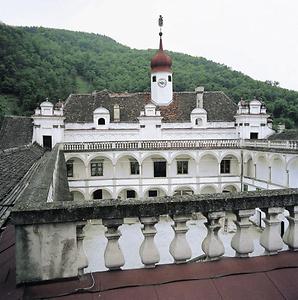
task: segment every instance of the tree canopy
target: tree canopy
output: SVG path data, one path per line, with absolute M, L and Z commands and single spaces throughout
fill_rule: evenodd
M 0 115 L 7 114 L 32 114 L 34 108 L 47 97 L 54 102 L 65 99 L 72 93 L 89 93 L 94 90 L 101 90 L 105 89 L 115 92 L 138 92 L 150 90 L 150 60 L 156 50 L 136 50 L 122 45 L 110 38 L 102 35 L 38 27 L 14 27 L 0 24 Z M 222 90 L 236 102 L 243 98 L 249 101 L 255 97 L 265 102 L 276 122 L 285 122 L 288 128 L 298 127 L 298 92 L 280 88 L 278 82 L 269 80 L 262 82 L 253 79 L 224 65 L 216 63 L 201 57 L 195 57 L 181 53 L 169 52 L 173 60 L 174 91 L 192 91 L 198 86 L 204 86 L 206 90 Z

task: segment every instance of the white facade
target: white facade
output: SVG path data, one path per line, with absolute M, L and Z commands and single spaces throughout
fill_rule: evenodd
M 167 105 L 171 103 L 173 99 L 173 82 L 172 73 L 170 72 L 154 72 L 152 73 L 151 74 L 151 98 L 154 103 L 158 105 Z

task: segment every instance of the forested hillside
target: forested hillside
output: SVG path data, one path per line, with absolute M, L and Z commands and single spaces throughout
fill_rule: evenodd
M 136 50 L 122 45 L 108 37 L 99 35 L 61 30 L 32 27 L 13 27 L 0 24 L 0 115 L 7 114 L 31 114 L 36 105 L 47 97 L 55 103 L 58 99 L 64 99 L 71 93 L 82 93 L 105 89 L 115 92 L 122 91 L 148 91 L 150 87 L 149 72 L 150 59 L 156 50 Z M 179 53 L 170 53 L 173 60 L 174 82 L 174 91 L 194 90 L 196 86 L 201 85 L 207 90 L 222 90 L 236 102 L 242 97 L 246 99 L 252 99 L 255 95 L 264 101 L 277 122 L 286 122 L 287 128 L 298 127 L 298 92 L 288 90 L 277 87 L 274 83 L 257 81 L 239 72 L 233 71 L 225 65 L 218 64 L 201 57 L 194 57 Z

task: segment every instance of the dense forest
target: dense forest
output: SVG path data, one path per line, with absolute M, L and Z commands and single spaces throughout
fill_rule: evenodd
M 113 92 L 124 91 L 132 92 L 141 91 L 146 91 L 150 90 L 149 63 L 156 50 L 136 50 L 122 45 L 110 38 L 102 35 L 36 27 L 14 27 L 0 24 L 0 116 L 6 114 L 32 114 L 34 108 L 47 97 L 53 102 L 64 99 L 71 93 L 83 93 L 106 89 Z M 193 91 L 197 85 L 204 86 L 206 90 L 222 90 L 236 102 L 242 98 L 249 100 L 256 96 L 265 103 L 276 122 L 285 122 L 288 128 L 298 127 L 298 92 L 280 88 L 277 82 L 268 81 L 264 82 L 257 81 L 224 65 L 213 62 L 201 57 L 195 57 L 179 53 L 169 52 L 173 60 L 174 84 L 174 91 Z

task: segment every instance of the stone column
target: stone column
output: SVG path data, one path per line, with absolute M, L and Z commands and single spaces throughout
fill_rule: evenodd
M 123 219 L 103 219 L 103 225 L 107 227 L 107 232 L 106 230 L 105 235 L 108 240 L 108 242 L 104 253 L 105 265 L 108 269 L 113 270 L 119 269 L 123 266 L 125 262 L 123 254 L 119 245 L 118 241 L 121 235 L 120 231 L 117 228 L 123 224 Z
M 142 232 L 144 236 L 144 239 L 140 247 L 139 252 L 141 259 L 142 263 L 144 264 L 146 268 L 154 268 L 156 263 L 158 263 L 160 259 L 160 256 L 157 248 L 154 241 L 154 235 L 155 237 L 157 231 L 154 226 L 158 221 L 159 220 L 155 217 L 141 217 L 140 222 L 145 226 L 142 228 Z
M 86 224 L 86 222 L 80 222 L 82 223 L 78 223 L 76 227 L 77 246 L 77 251 L 78 259 L 77 257 L 78 269 L 78 275 L 83 275 L 84 273 L 84 268 L 87 268 L 88 266 L 88 260 L 85 252 L 83 246 L 83 242 L 85 235 L 83 230 Z
M 266 218 L 263 218 L 263 222 L 264 221 L 266 226 L 263 232 L 260 237 L 260 243 L 265 249 L 265 254 L 271 255 L 276 254 L 283 248 L 283 243 L 282 239 L 280 235 L 280 225 L 281 221 L 278 218 L 278 214 L 283 213 L 284 209 L 280 207 L 271 207 L 273 208 L 268 208 L 263 211 L 266 213 Z
M 289 174 L 289 170 L 286 170 L 286 186 L 289 187 L 289 183 L 290 179 Z
M 208 260 L 216 260 L 220 258 L 224 253 L 225 251 L 224 246 L 221 240 L 219 239 L 218 232 L 220 230 L 221 226 L 219 223 L 219 219 L 225 216 L 225 212 L 214 212 L 206 214 L 207 220 L 206 224 L 205 222 L 205 227 L 206 225 L 208 231 L 206 236 L 202 243 L 202 249 L 203 251 L 206 255 Z
M 167 171 L 168 186 L 168 195 L 172 195 L 172 180 L 170 174 L 171 168 L 172 170 L 171 166 L 172 164 L 167 162 L 167 168 L 166 173 Z
M 112 177 L 113 185 L 113 198 L 115 199 L 117 198 L 116 189 L 117 186 L 116 181 L 116 166 L 117 165 L 113 164 L 113 179 Z
M 254 208 L 253 210 L 240 210 L 236 212 L 237 220 L 233 222 L 236 224 L 237 230 L 231 241 L 231 245 L 234 250 L 236 251 L 236 257 L 248 257 L 249 253 L 253 252 L 254 248 L 253 240 L 249 232 L 249 229 L 251 225 L 251 222 L 249 221 L 249 217 L 251 217 L 255 212 Z
M 173 257 L 176 264 L 183 263 L 184 263 L 189 259 L 190 259 L 192 254 L 191 249 L 186 239 L 186 234 L 188 230 L 188 226 L 187 228 L 186 223 L 190 218 L 190 216 L 180 215 L 174 215 L 173 219 L 175 223 L 172 227 L 175 233 L 175 236 L 170 245 L 170 253 Z
M 268 167 L 269 169 L 268 182 L 271 183 L 272 181 L 272 170 L 271 166 Z
M 297 251 L 298 249 L 298 206 L 293 206 L 288 208 L 290 215 L 286 217 L 288 219 L 289 223 L 289 225 L 284 235 L 283 239 L 284 243 L 288 245 L 290 250 L 295 251 Z

